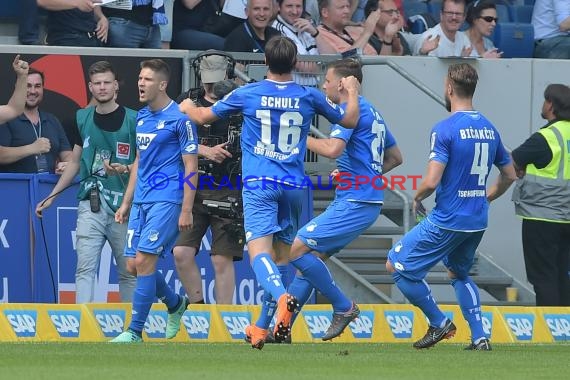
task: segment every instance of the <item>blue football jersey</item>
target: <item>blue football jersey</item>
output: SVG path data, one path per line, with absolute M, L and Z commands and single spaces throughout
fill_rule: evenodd
M 241 146 L 243 154 L 242 171 L 244 182 L 263 179 L 296 185 L 304 181 L 304 158 L 306 151 L 306 140 L 314 114 L 321 114 L 332 123 L 338 123 L 342 118 L 343 112 L 341 108 L 328 100 L 324 94 L 317 89 L 299 85 L 292 81 L 282 82 L 265 80 L 240 87 L 212 106 L 212 110 L 218 117 L 223 118 L 240 111 L 244 114 L 244 121 L 241 137 Z
M 446 165 L 441 181 L 436 190 L 436 205 L 429 216 L 429 220 L 441 228 L 460 231 L 477 231 L 486 229 L 488 217 L 488 202 L 486 196 L 486 185 L 488 176 L 493 164 L 500 167 L 510 163 L 510 158 L 501 141 L 500 135 L 492 123 L 477 111 L 463 111 L 455 113 L 435 126 L 431 133 L 431 145 L 430 160 L 435 160 Z
M 163 202 L 182 203 L 183 195 L 183 186 L 187 186 L 184 180 L 184 167 L 181 155 L 188 154 L 197 154 L 198 147 L 196 127 L 186 115 L 179 111 L 178 105 L 172 100 L 165 108 L 159 111 L 152 111 L 147 107 L 140 110 L 137 116 L 136 138 L 139 157 L 136 187 L 133 202 L 138 203 Z
M 336 190 L 336 198 L 352 201 L 383 203 L 383 190 L 388 184 L 383 181 L 383 172 L 382 168 L 385 149 L 391 147 L 397 143 L 389 131 L 380 113 L 363 97 L 359 97 L 359 104 L 360 116 L 357 127 L 353 129 L 348 129 L 336 124 L 332 126 L 330 137 L 345 140 L 346 148 L 336 161 L 338 169 L 341 173 L 338 178 L 339 183 Z M 343 104 L 343 108 L 347 105 Z

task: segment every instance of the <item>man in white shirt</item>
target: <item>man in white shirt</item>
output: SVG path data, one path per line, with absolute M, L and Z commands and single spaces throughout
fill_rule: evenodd
M 424 32 L 421 37 L 416 40 L 413 51 L 414 55 L 426 55 L 440 57 L 460 56 L 465 57 L 470 55 L 472 49 L 471 44 L 467 36 L 459 30 L 465 19 L 465 0 L 444 0 L 442 4 L 442 9 L 440 13 L 441 19 L 440 23 Z
M 534 58 L 570 59 L 570 0 L 536 0 L 534 7 L 532 18 L 532 24 L 534 28 L 534 37 L 535 41 Z

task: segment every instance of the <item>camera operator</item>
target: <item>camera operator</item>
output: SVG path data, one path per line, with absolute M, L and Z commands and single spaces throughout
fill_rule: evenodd
M 204 298 L 200 272 L 195 259 L 206 231 L 210 226 L 212 235 L 211 258 L 215 274 L 215 299 L 217 304 L 232 304 L 235 285 L 235 272 L 233 262 L 242 260 L 244 244 L 243 220 L 241 216 L 241 193 L 232 177 L 241 173 L 241 155 L 239 151 L 239 137 L 235 137 L 235 129 L 242 126 L 231 125 L 237 121 L 231 119 L 221 119 L 210 125 L 197 126 L 200 143 L 198 151 L 200 162 L 200 176 L 210 176 L 219 186 L 199 186 L 193 208 L 194 223 L 190 231 L 181 231 L 174 249 L 174 254 L 177 271 L 191 303 L 204 303 Z M 206 51 L 192 63 L 202 83 L 202 87 L 185 92 L 176 100 L 180 102 L 187 97 L 191 99 L 199 106 L 208 107 L 237 87 L 233 81 L 225 80 L 233 67 L 233 61 L 227 56 L 214 54 Z M 232 207 L 212 207 L 220 205 L 225 206 L 231 204 Z M 219 183 L 224 182 L 225 186 Z

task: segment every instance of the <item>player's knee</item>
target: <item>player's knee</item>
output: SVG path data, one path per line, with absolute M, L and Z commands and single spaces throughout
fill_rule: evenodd
M 295 239 L 291 247 L 291 249 L 289 255 L 289 259 L 292 260 L 296 259 L 300 257 L 304 254 L 310 251 L 310 250 L 300 239 L 296 238 Z
M 128 273 L 134 276 L 137 274 L 135 260 L 132 258 L 128 258 L 126 261 L 125 268 Z
M 447 272 L 448 278 L 452 280 L 456 279 L 457 277 L 456 273 L 455 273 L 452 271 L 448 269 Z
M 313 252 L 313 254 L 319 258 L 324 262 L 325 261 L 329 259 L 327 258 L 331 257 L 326 254 L 318 252 Z
M 388 273 L 393 274 L 395 272 L 395 268 L 393 267 L 391 262 L 389 261 L 391 260 L 387 260 L 385 265 L 386 267 L 386 271 L 387 269 Z

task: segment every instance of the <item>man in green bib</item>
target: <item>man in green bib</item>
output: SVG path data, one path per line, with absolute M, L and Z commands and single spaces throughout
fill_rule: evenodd
M 136 282 L 136 277 L 127 272 L 126 259 L 123 254 L 127 236 L 127 225 L 115 222 L 114 215 L 121 204 L 128 180 L 130 167 L 135 158 L 136 146 L 136 111 L 116 104 L 118 85 L 114 69 L 108 61 L 98 61 L 91 65 L 88 71 L 90 80 L 88 85 L 96 105 L 78 110 L 76 116 L 76 128 L 71 142 L 73 146 L 72 158 L 49 196 L 39 203 L 36 208 L 36 214 L 41 218 L 42 211 L 51 205 L 56 196 L 71 184 L 76 175 L 80 175 L 78 215 L 76 235 L 77 266 L 76 271 L 76 303 L 88 303 L 98 301 L 109 301 L 95 298 L 96 274 L 105 241 L 109 243 L 118 268 L 120 301 L 130 303 Z

